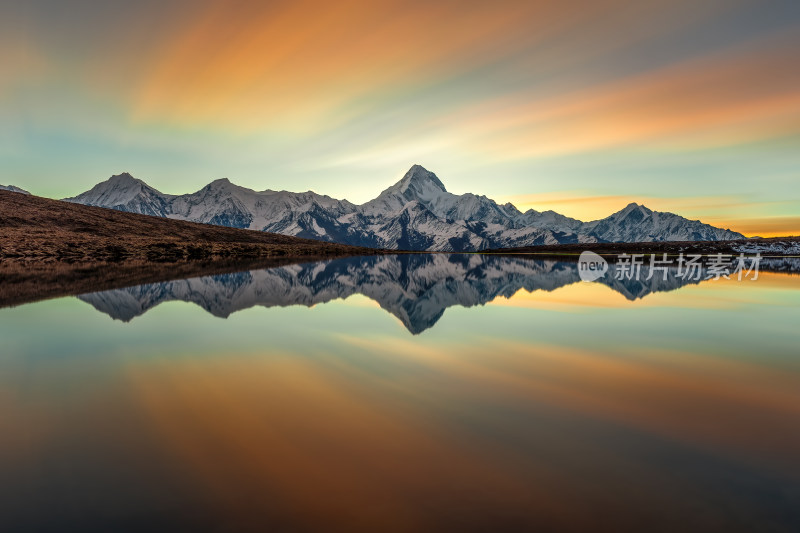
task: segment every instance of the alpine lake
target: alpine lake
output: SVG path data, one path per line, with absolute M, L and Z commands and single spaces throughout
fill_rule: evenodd
M 800 532 L 800 277 L 789 268 L 763 269 L 757 277 L 686 280 L 671 271 L 627 280 L 611 271 L 594 282 L 582 282 L 575 262 L 485 255 L 407 255 L 348 258 L 165 282 L 47 300 L 0 310 L 0 531 L 649 531 Z

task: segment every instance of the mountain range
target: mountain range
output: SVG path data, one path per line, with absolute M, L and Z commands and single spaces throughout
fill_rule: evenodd
M 383 191 L 374 199 L 360 205 L 311 192 L 257 191 L 235 185 L 226 179 L 216 180 L 194 193 L 179 195 L 165 194 L 126 173 L 116 175 L 79 195 L 65 200 L 70 202 L 168 218 L 250 229 L 353 245 L 391 249 L 443 251 L 468 251 L 548 244 L 611 242 L 690 241 L 743 239 L 743 235 L 669 213 L 653 211 L 642 205 L 633 203 L 604 219 L 586 222 L 564 216 L 553 211 L 519 210 L 511 203 L 499 204 L 483 195 L 450 193 L 435 174 L 415 164 L 401 180 Z
M 274 268 L 156 283 L 81 295 L 80 299 L 115 319 L 127 322 L 164 302 L 171 301 L 193 302 L 215 316 L 225 318 L 237 311 L 257 306 L 269 307 L 298 305 L 311 306 L 359 294 L 367 296 L 400 320 L 412 334 L 418 334 L 433 326 L 450 306 L 470 307 L 485 304 L 499 297 L 510 297 L 520 290 L 550 292 L 581 281 L 576 263 L 487 255 L 402 254 L 346 258 Z M 616 279 L 616 265 L 612 264 L 608 273 L 599 281 L 633 302 L 655 292 L 668 291 L 699 282 L 677 277 L 673 268 L 665 279 L 660 272 L 648 280 L 649 266 L 644 266 L 638 279 Z

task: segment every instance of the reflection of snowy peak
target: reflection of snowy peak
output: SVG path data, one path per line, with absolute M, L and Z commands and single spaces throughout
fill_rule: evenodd
M 450 193 L 435 174 L 415 164 L 401 180 L 383 191 L 378 197 L 360 206 L 309 191 L 304 193 L 266 190 L 260 192 L 235 185 L 226 179 L 216 180 L 197 192 L 178 196 L 166 195 L 127 174 L 115 176 L 69 201 L 133 212 L 213 224 L 243 228 L 355 245 L 412 250 L 453 251 L 473 251 L 491 248 L 602 241 L 721 240 L 744 237 L 739 234 L 666 213 L 658 213 L 634 204 L 603 220 L 585 223 L 551 211 L 539 212 L 532 210 L 522 213 L 511 203 L 500 205 L 486 197 L 469 193 L 460 195 Z
M 349 258 L 269 269 L 151 284 L 83 295 L 79 297 L 113 318 L 128 321 L 165 301 L 193 302 L 217 317 L 226 317 L 236 311 L 260 305 L 267 307 L 298 305 L 310 306 L 359 294 L 369 297 L 400 320 L 411 333 L 419 333 L 433 326 L 448 307 L 482 305 L 500 296 L 509 297 L 521 289 L 531 292 L 543 290 L 548 292 L 580 281 L 575 263 L 478 255 L 400 255 Z M 671 274 L 664 281 L 660 273 L 647 282 L 646 266 L 641 280 L 614 280 L 613 270 L 601 281 L 631 300 L 644 297 L 648 293 L 675 289 L 687 283 Z

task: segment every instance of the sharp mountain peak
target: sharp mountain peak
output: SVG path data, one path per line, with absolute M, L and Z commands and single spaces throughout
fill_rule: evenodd
M 436 188 L 443 192 L 447 191 L 444 185 L 435 173 L 429 171 L 419 164 L 414 164 L 397 184 L 402 192 L 412 188 L 431 186 Z
M 244 188 L 233 183 L 227 178 L 220 178 L 214 180 L 208 184 L 202 189 L 207 190 L 225 190 L 233 188 L 240 189 Z
M 130 173 L 126 172 L 121 172 L 123 173 L 113 175 L 106 181 L 110 183 L 124 183 L 128 182 L 135 183 L 143 183 L 143 181 L 133 177 Z
M 614 217 L 621 216 L 626 216 L 633 212 L 638 212 L 644 215 L 651 215 L 654 211 L 646 207 L 645 205 L 634 202 L 631 202 L 623 208 L 610 216 Z

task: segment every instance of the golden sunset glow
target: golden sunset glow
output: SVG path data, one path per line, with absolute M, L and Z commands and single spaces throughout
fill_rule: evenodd
M 255 189 L 312 190 L 357 202 L 369 200 L 416 162 L 438 173 L 451 190 L 520 201 L 520 207 L 551 208 L 582 220 L 601 219 L 632 201 L 745 233 L 766 236 L 799 233 L 800 71 L 796 67 L 800 45 L 800 15 L 781 4 L 767 8 L 753 1 L 667 2 L 632 3 L 620 0 L 574 3 L 500 1 L 491 3 L 399 1 L 326 3 L 315 0 L 269 2 L 206 0 L 160 6 L 150 1 L 121 8 L 71 9 L 50 1 L 5 6 L 2 12 L 0 94 L 3 179 L 42 195 L 70 196 L 123 169 L 167 193 L 191 192 L 220 176 Z
M 656 211 L 679 213 L 692 220 L 697 219 L 712 225 L 729 229 L 751 236 L 771 237 L 800 235 L 800 216 L 771 216 L 770 213 L 794 208 L 792 202 L 776 200 L 767 202 L 749 201 L 745 198 L 736 196 L 657 197 L 637 197 L 625 195 L 609 196 L 593 195 L 588 191 L 558 191 L 542 194 L 531 194 L 501 197 L 501 202 L 510 202 L 523 211 L 530 209 L 541 211 L 551 210 L 570 217 L 586 220 L 597 220 L 603 218 L 633 202 L 642 204 Z M 739 218 L 732 217 L 732 212 L 748 212 L 755 216 Z

